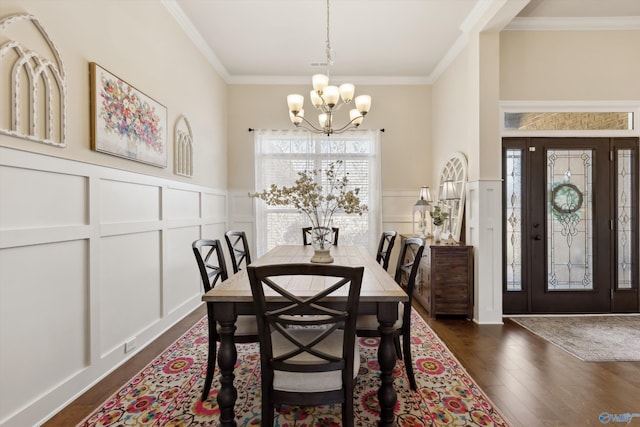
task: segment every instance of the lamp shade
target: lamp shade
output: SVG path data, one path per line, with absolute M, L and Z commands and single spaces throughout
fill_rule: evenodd
M 424 200 L 428 202 L 432 202 L 430 191 L 429 187 L 425 186 L 422 186 L 420 189 L 419 198 L 420 200 Z
M 323 128 L 327 126 L 327 122 L 328 116 L 326 113 L 321 113 L 323 114 L 319 114 L 318 117 L 319 125 Z
M 328 86 L 329 82 L 329 78 L 327 75 L 321 74 L 316 74 L 312 76 L 312 88 L 320 94 L 322 94 L 325 87 Z
M 364 116 L 370 110 L 371 104 L 371 97 L 368 95 L 361 95 L 357 97 L 356 96 L 355 101 L 356 107 L 360 113 Z
M 458 196 L 456 187 L 454 182 L 450 180 L 447 180 L 443 182 L 443 183 L 441 191 L 442 191 L 441 195 L 441 199 L 444 200 L 455 200 L 459 199 L 459 196 Z
M 357 109 L 351 109 L 349 115 L 350 113 L 350 119 L 353 124 L 357 127 L 358 126 L 362 123 L 363 119 L 363 117 Z
M 310 93 L 310 99 L 314 107 L 318 108 L 319 107 L 323 104 L 323 101 L 321 97 L 317 93 L 315 90 L 311 90 Z
M 325 101 L 327 105 L 331 108 L 337 104 L 340 96 L 339 88 L 336 86 L 327 86 L 324 90 L 322 97 Z
M 287 96 L 287 103 L 290 111 L 294 113 L 294 115 L 302 109 L 304 101 L 304 97 L 302 95 L 298 94 L 291 94 Z
M 297 126 L 298 125 L 301 123 L 302 123 L 304 115 L 304 111 L 303 109 L 299 111 L 297 115 L 295 115 L 291 112 L 289 112 L 291 122 Z
M 339 86 L 340 94 L 341 97 L 344 103 L 349 103 L 353 98 L 355 92 L 355 88 L 353 84 L 347 83 L 346 83 Z

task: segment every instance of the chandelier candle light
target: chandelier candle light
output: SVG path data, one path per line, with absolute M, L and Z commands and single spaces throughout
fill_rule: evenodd
M 310 132 L 326 134 L 328 137 L 332 134 L 338 134 L 350 129 L 357 128 L 362 122 L 365 115 L 369 112 L 372 98 L 368 95 L 361 95 L 355 98 L 355 107 L 349 111 L 349 121 L 340 127 L 334 129 L 334 113 L 344 105 L 350 104 L 354 97 L 356 87 L 350 83 L 345 83 L 339 86 L 329 85 L 329 69 L 334 61 L 334 53 L 330 43 L 330 9 L 329 0 L 327 0 L 327 23 L 326 56 L 327 74 L 316 74 L 312 76 L 312 84 L 313 88 L 310 92 L 310 101 L 319 113 L 318 117 L 319 127 L 314 125 L 304 117 L 304 97 L 299 94 L 291 94 L 286 97 L 289 110 L 290 121 L 297 127 L 301 126 Z

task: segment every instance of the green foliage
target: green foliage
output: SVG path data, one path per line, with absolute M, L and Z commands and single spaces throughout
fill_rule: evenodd
M 326 177 L 327 189 L 319 184 L 319 179 L 315 179 L 324 171 L 322 169 L 306 170 L 298 173 L 299 177 L 291 187 L 284 186 L 280 187 L 274 184 L 261 192 L 249 193 L 249 197 L 262 199 L 269 206 L 293 207 L 308 216 L 313 227 L 329 227 L 334 213 L 340 211 L 349 214 L 356 214 L 360 215 L 368 209 L 367 205 L 360 203 L 359 193 L 360 189 L 347 190 L 348 180 L 347 176 L 338 177 L 336 171 L 342 164 L 342 159 L 330 163 L 324 173 Z
M 443 225 L 445 220 L 447 219 L 448 215 L 446 212 L 442 211 L 442 208 L 438 205 L 436 205 L 431 213 L 432 222 L 434 226 L 439 226 Z

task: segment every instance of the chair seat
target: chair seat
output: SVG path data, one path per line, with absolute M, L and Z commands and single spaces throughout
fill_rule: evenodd
M 235 324 L 237 329 L 234 334 L 236 336 L 244 336 L 251 335 L 258 336 L 258 329 L 257 320 L 254 315 L 239 315 Z M 220 326 L 221 325 L 217 324 L 217 331 L 220 335 Z
M 367 330 L 378 331 L 379 323 L 376 315 L 359 315 L 357 319 L 357 323 L 356 328 L 357 331 L 363 331 Z M 402 327 L 402 321 L 404 314 L 404 303 L 400 302 L 398 306 L 398 319 L 392 327 L 397 330 Z
M 273 389 L 290 392 L 324 392 L 330 390 L 340 390 L 342 386 L 342 370 L 309 373 L 299 372 L 287 372 L 274 370 Z M 325 353 L 342 358 L 343 330 L 337 330 L 319 344 L 315 348 Z M 297 349 L 292 343 L 275 330 L 271 336 L 274 356 L 278 356 Z M 305 343 L 311 342 L 318 334 L 318 330 L 290 330 L 290 333 Z M 303 353 L 291 359 L 297 363 L 304 364 L 315 362 L 321 359 L 307 353 Z M 359 370 L 360 359 L 359 346 L 354 345 L 354 380 Z

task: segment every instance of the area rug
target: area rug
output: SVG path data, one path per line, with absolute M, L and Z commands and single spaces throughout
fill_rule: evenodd
M 201 402 L 199 397 L 204 383 L 207 352 L 207 325 L 205 317 L 148 365 L 78 426 L 218 426 L 219 410 L 216 399 L 219 384 L 215 378 L 208 401 Z M 402 361 L 398 361 L 394 373 L 394 384 L 399 398 L 395 409 L 398 426 L 509 426 L 508 422 L 419 315 L 413 311 L 412 346 L 418 392 L 411 391 Z M 258 344 L 238 344 L 238 362 L 235 369 L 235 385 L 238 391 L 236 406 L 236 421 L 238 426 L 260 426 L 260 369 Z M 379 417 L 377 390 L 379 386 L 379 367 L 377 361 L 378 338 L 359 338 L 362 362 L 357 378 L 356 393 L 355 426 L 375 426 Z M 327 405 L 313 408 L 285 407 L 279 412 L 275 425 L 281 427 L 329 427 L 341 425 L 341 405 Z
M 551 316 L 529 317 L 510 317 L 511 320 L 537 335 L 561 348 L 581 360 L 597 362 L 612 361 L 640 361 L 640 315 L 614 316 L 582 316 Z

